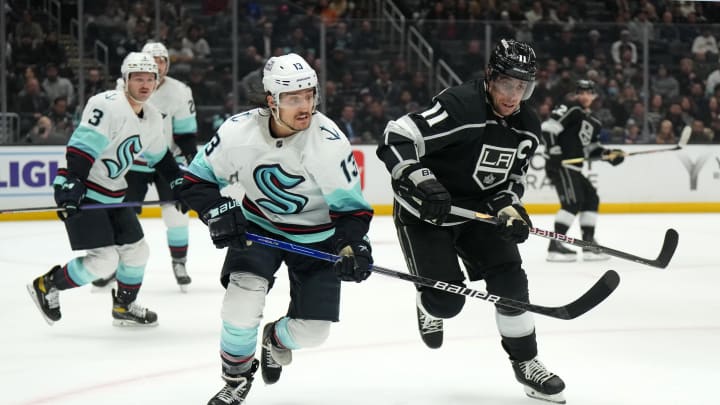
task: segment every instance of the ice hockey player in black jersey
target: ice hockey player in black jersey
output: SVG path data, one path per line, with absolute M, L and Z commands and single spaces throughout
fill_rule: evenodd
M 412 273 L 438 280 L 464 285 L 465 277 L 457 259 L 462 260 L 470 281 L 484 280 L 489 293 L 527 302 L 529 298 L 528 282 L 517 245 L 528 238 L 531 221 L 521 202 L 529 162 L 540 141 L 540 123 L 538 117 L 524 102 L 532 94 L 536 70 L 535 51 L 526 43 L 502 39 L 491 55 L 484 79 L 471 81 L 445 90 L 433 98 L 431 107 L 425 111 L 409 114 L 388 123 L 377 153 L 391 174 L 394 193 L 394 221 L 408 267 Z M 564 404 L 564 382 L 560 377 L 548 371 L 538 359 L 535 329 L 532 314 L 496 305 L 496 318 L 502 346 L 509 356 L 516 377 L 529 396 Z M 419 286 L 416 301 L 419 327 L 422 339 L 431 349 L 442 346 L 443 330 L 442 320 L 456 316 L 464 306 L 465 296 Z M 503 220 L 499 226 L 452 216 L 450 212 L 452 205 L 497 216 Z
M 552 111 L 551 118 L 542 123 L 542 138 L 545 145 L 546 173 L 556 190 L 561 206 L 555 217 L 554 228 L 556 233 L 566 234 L 578 215 L 583 241 L 595 241 L 594 236 L 598 213 L 599 199 L 597 191 L 590 181 L 582 172 L 582 162 L 571 164 L 561 164 L 563 160 L 578 158 L 597 159 L 605 160 L 614 166 L 624 162 L 623 150 L 605 148 L 597 141 L 601 125 L 600 121 L 591 114 L 590 106 L 596 96 L 594 81 L 589 80 L 578 80 L 576 84 L 575 102 L 571 105 L 560 104 Z M 554 262 L 571 262 L 577 260 L 577 253 L 556 241 L 550 241 L 547 260 Z M 610 257 L 604 253 L 596 251 L 591 248 L 583 248 L 583 260 L 590 261 L 606 260 Z

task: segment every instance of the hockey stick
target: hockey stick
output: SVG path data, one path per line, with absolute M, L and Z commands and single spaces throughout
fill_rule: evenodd
M 657 259 L 647 259 L 621 251 L 599 245 L 595 243 L 573 238 L 563 234 L 531 227 L 530 234 L 550 239 L 577 246 L 592 248 L 609 255 L 632 261 L 654 267 L 663 268 L 667 267 L 676 249 L 679 238 L 678 232 L 673 229 L 667 229 L 662 247 Z M 458 207 L 453 206 L 451 209 L 451 214 L 465 218 L 493 224 L 498 224 L 498 218 L 482 213 L 473 211 Z
M 569 304 L 557 307 L 540 306 L 499 296 L 453 284 L 381 267 L 373 264 L 371 270 L 377 273 L 455 294 L 480 299 L 496 304 L 511 308 L 523 310 L 555 318 L 569 320 L 582 315 L 602 302 L 619 286 L 619 275 L 613 270 L 609 270 L 586 292 L 579 298 Z M 280 249 L 326 261 L 334 262 L 340 259 L 339 256 L 288 242 L 280 241 L 272 238 L 251 233 L 247 233 L 247 239 L 263 245 Z
M 174 204 L 176 202 L 171 200 L 172 201 L 144 201 L 140 202 L 132 201 L 116 203 L 102 204 L 98 203 L 86 204 L 80 206 L 80 210 L 105 209 L 145 206 L 170 204 Z M 64 208 L 53 206 L 48 206 L 46 207 L 18 208 L 8 209 L 0 209 L 0 214 L 5 213 L 41 212 L 48 211 L 63 211 Z
M 642 151 L 628 152 L 624 152 L 623 155 L 625 157 L 637 155 L 646 154 L 675 151 L 682 149 L 686 145 L 689 140 L 692 131 L 690 126 L 685 126 L 681 134 L 680 139 L 678 143 L 675 147 L 663 149 L 646 150 Z M 567 159 L 561 161 L 562 165 L 569 164 L 580 163 L 584 161 L 594 161 L 605 160 L 600 157 L 591 159 L 587 159 L 583 157 Z

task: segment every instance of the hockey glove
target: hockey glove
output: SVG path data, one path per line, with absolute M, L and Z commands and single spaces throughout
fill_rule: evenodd
M 496 226 L 500 237 L 508 241 L 516 243 L 521 243 L 527 240 L 532 223 L 524 207 L 518 204 L 514 204 L 503 208 L 497 212 L 499 221 Z
M 211 238 L 216 248 L 221 249 L 227 247 L 238 249 L 244 249 L 251 244 L 246 239 L 246 230 L 247 222 L 240 208 L 240 203 L 230 198 L 223 197 L 211 208 L 205 211 L 202 216 L 208 226 Z
M 63 221 L 75 214 L 80 210 L 80 204 L 86 193 L 86 187 L 82 180 L 74 176 L 68 175 L 64 183 L 54 185 L 54 198 L 58 207 L 62 208 L 63 210 L 57 212 L 59 218 Z
M 366 241 L 365 240 L 350 242 L 338 250 L 338 254 L 340 258 L 334 265 L 334 269 L 338 277 L 343 281 L 352 281 L 359 282 L 363 281 L 369 277 L 371 273 L 370 269 L 373 262 L 371 254 L 371 245 Z
M 178 177 L 170 182 L 170 187 L 173 193 L 173 198 L 175 202 L 175 208 L 183 214 L 187 213 L 190 209 L 188 205 L 184 203 L 181 197 L 181 186 L 183 182 L 183 177 L 182 176 Z
M 439 225 L 443 223 L 450 211 L 452 202 L 450 195 L 444 186 L 439 182 L 431 171 L 420 164 L 416 163 L 411 165 L 404 169 L 401 175 L 397 180 L 393 180 L 393 187 L 398 194 L 405 199 L 418 204 L 418 208 L 421 220 L 428 220 Z
M 605 149 L 602 154 L 602 159 L 608 161 L 611 165 L 616 166 L 623 162 L 625 155 L 624 151 L 617 149 Z

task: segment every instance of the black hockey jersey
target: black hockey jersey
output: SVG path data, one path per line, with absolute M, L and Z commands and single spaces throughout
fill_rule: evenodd
M 601 129 L 601 122 L 589 112 L 585 111 L 581 105 L 576 103 L 570 105 L 560 104 L 552 111 L 551 118 L 542 123 L 542 140 L 545 146 L 546 155 L 551 159 L 561 160 L 577 158 L 586 158 L 592 155 L 599 154 L 602 150 L 598 140 L 598 136 Z M 582 163 L 574 164 L 581 167 Z
M 382 141 L 376 153 L 396 179 L 402 168 L 419 161 L 433 172 L 438 180 L 451 194 L 454 205 L 479 211 L 487 212 L 484 202 L 497 194 L 504 194 L 514 203 L 519 204 L 525 189 L 525 179 L 530 160 L 540 141 L 540 122 L 533 110 L 523 102 L 519 111 L 510 116 L 502 118 L 494 114 L 485 92 L 483 81 L 476 80 L 447 89 L 436 96 L 431 107 L 423 112 L 411 113 L 388 123 Z M 409 201 L 404 201 L 396 192 L 395 199 L 404 206 L 417 204 Z

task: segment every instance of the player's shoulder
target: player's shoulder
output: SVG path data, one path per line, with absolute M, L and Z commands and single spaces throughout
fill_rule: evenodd
M 109 90 L 97 94 L 89 98 L 86 104 L 86 108 L 94 108 L 107 107 L 116 108 L 123 103 L 127 103 L 127 99 L 122 91 L 114 90 Z
M 310 129 L 313 133 L 310 137 L 318 143 L 325 144 L 327 148 L 339 147 L 344 149 L 349 143 L 347 137 L 332 119 L 320 112 L 316 112 L 313 116 Z
M 260 131 L 264 122 L 266 126 L 271 115 L 267 109 L 261 108 L 255 108 L 234 115 L 226 119 L 220 126 L 216 132 L 221 136 L 228 136 L 225 134 L 232 134 L 232 137 L 240 139 Z
M 519 127 L 518 129 L 525 130 L 533 133 L 534 134 L 539 134 L 541 125 L 539 116 L 534 108 L 527 102 L 523 101 L 519 110 L 514 117 Z
M 191 90 L 189 86 L 183 82 L 179 80 L 169 76 L 166 76 L 164 80 L 165 80 L 165 84 L 164 82 L 163 85 L 168 85 L 170 89 L 177 90 L 187 92 L 191 92 Z
M 482 81 L 476 79 L 464 83 L 460 85 L 448 88 L 443 91 L 434 97 L 434 101 L 439 102 L 449 115 L 458 122 L 465 123 L 481 121 L 485 120 L 486 101 L 484 87 Z

